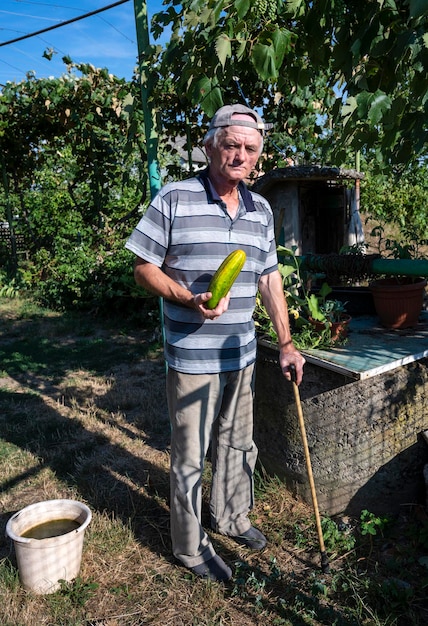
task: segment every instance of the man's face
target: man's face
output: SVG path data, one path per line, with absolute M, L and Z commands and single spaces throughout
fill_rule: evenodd
M 207 155 L 210 159 L 210 171 L 215 176 L 231 184 L 235 184 L 249 177 L 257 162 L 259 157 L 262 138 L 258 130 L 249 127 L 241 126 L 231 126 L 225 128 L 218 139 L 218 144 L 215 148 L 212 144 L 206 146 Z

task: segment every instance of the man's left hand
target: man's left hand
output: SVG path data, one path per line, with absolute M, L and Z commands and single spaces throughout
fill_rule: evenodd
M 287 380 L 291 380 L 291 374 L 290 367 L 294 365 L 296 376 L 295 380 L 298 385 L 301 383 L 303 376 L 303 367 L 305 363 L 305 360 L 302 354 L 291 344 L 281 349 L 280 350 L 280 354 L 279 361 L 283 375 Z

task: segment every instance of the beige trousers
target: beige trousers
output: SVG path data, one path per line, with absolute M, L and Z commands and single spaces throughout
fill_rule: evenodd
M 173 553 L 187 567 L 197 566 L 216 554 L 209 538 L 201 525 L 202 475 L 206 456 L 211 443 L 212 479 L 210 501 L 211 527 L 218 532 L 232 537 L 248 530 L 251 524 L 247 516 L 254 503 L 253 474 L 257 456 L 257 449 L 253 441 L 253 380 L 254 364 L 242 370 L 217 374 L 182 374 L 169 368 L 167 376 L 167 397 L 172 428 L 171 443 L 171 471 L 170 475 L 171 493 L 171 534 Z

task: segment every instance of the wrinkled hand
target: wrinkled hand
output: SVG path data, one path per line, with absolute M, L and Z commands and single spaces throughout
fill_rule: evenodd
M 290 366 L 294 366 L 296 375 L 295 381 L 298 385 L 301 383 L 303 376 L 303 367 L 306 361 L 302 355 L 291 343 L 281 349 L 280 352 L 279 361 L 283 375 L 286 379 L 291 381 L 291 377 Z
M 195 308 L 200 311 L 204 318 L 213 320 L 219 317 L 228 309 L 230 300 L 230 292 L 225 297 L 221 298 L 217 306 L 213 309 L 208 309 L 205 304 L 212 296 L 211 292 L 206 292 L 199 294 L 195 295 L 194 300 Z

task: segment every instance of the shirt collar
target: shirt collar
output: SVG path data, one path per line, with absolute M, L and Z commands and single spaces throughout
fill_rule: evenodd
M 210 201 L 217 202 L 223 202 L 214 187 L 208 175 L 209 173 L 209 168 L 207 168 L 199 173 L 198 177 L 204 187 L 208 197 Z M 256 210 L 252 196 L 245 183 L 242 180 L 238 185 L 238 189 L 240 193 L 244 203 L 247 212 L 254 211 Z

